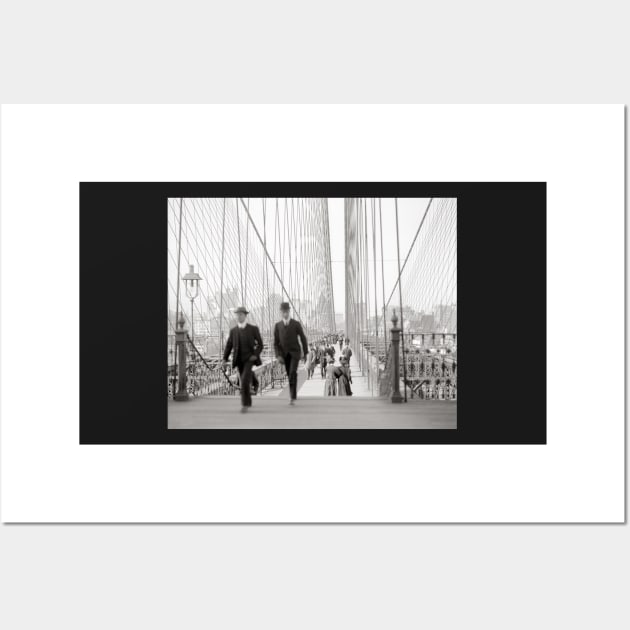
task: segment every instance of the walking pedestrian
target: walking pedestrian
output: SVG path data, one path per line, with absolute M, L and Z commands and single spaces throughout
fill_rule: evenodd
M 252 404 L 251 391 L 252 381 L 254 384 L 256 393 L 258 389 L 258 381 L 252 371 L 253 367 L 261 365 L 260 355 L 263 348 L 263 342 L 258 327 L 247 322 L 248 311 L 244 306 L 240 306 L 234 311 L 239 322 L 230 331 L 223 355 L 223 362 L 222 367 L 225 372 L 231 352 L 232 354 L 232 367 L 237 367 L 239 374 L 241 401 L 241 413 L 246 412 Z
M 321 378 L 324 379 L 326 375 L 327 361 L 327 355 L 323 350 L 321 354 L 320 364 L 320 368 Z
M 324 389 L 324 396 L 336 396 L 337 392 L 337 382 L 335 360 L 331 357 L 327 364 L 326 371 L 326 379 Z
M 277 360 L 284 364 L 288 376 L 290 392 L 290 405 L 294 404 L 297 397 L 297 369 L 299 361 L 303 357 L 307 360 L 309 347 L 308 342 L 300 322 L 291 318 L 290 313 L 290 305 L 287 301 L 280 304 L 281 320 L 274 325 L 274 347 Z
M 312 370 L 311 371 L 311 377 L 313 376 L 316 366 L 320 366 L 320 356 L 319 349 L 315 344 L 313 347 L 311 365 Z
M 305 368 L 307 375 L 307 379 L 311 379 L 313 375 L 314 370 L 314 366 L 315 356 L 314 349 L 311 345 L 308 352 L 307 358 L 305 361 Z
M 347 361 L 342 358 L 341 361 L 341 366 L 337 368 L 338 386 L 338 396 L 352 396 L 352 391 L 350 386 L 352 382 L 352 380 L 349 366 Z

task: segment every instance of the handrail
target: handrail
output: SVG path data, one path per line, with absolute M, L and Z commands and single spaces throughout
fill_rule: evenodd
M 378 391 L 380 396 L 387 396 L 391 394 L 395 378 L 404 379 L 403 360 L 407 363 L 406 385 L 410 388 L 412 398 L 417 397 L 438 400 L 457 400 L 457 377 L 458 367 L 456 343 L 456 333 L 404 333 L 408 340 L 416 337 L 420 342 L 424 336 L 423 345 L 406 344 L 405 353 L 399 348 L 401 356 L 399 375 L 393 374 L 392 343 L 388 343 L 384 355 L 382 345 L 380 349 L 374 342 L 374 338 L 366 337 L 360 342 L 368 354 L 376 358 L 379 365 L 379 378 Z M 446 352 L 433 353 L 429 350 L 441 350 Z M 453 341 L 451 346 L 444 341 Z
M 197 354 L 202 360 L 209 369 L 213 370 L 218 369 L 233 388 L 240 390 L 240 386 L 232 382 L 224 370 L 222 366 L 214 366 L 209 363 L 201 353 L 194 343 L 189 334 L 186 335 L 186 336 L 192 347 Z
M 223 367 L 223 362 L 218 358 L 209 360 L 204 356 L 186 332 L 185 343 L 189 346 L 186 352 L 187 359 L 186 364 L 186 387 L 188 394 L 194 396 L 210 394 L 235 395 L 240 391 L 241 387 L 226 372 Z M 261 366 L 255 366 L 252 370 L 258 379 L 260 394 L 269 389 L 273 389 L 279 381 L 283 382 L 286 378 L 286 369 L 271 358 L 265 357 Z M 173 398 L 177 380 L 176 375 L 170 375 L 174 366 L 169 366 L 169 377 L 168 382 L 169 398 Z M 222 374 L 223 378 L 219 377 L 218 372 Z

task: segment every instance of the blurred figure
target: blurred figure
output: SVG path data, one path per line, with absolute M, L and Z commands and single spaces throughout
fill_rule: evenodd
M 280 304 L 281 320 L 274 325 L 274 347 L 277 361 L 284 364 L 288 376 L 290 391 L 290 405 L 294 404 L 297 397 L 297 369 L 299 361 L 303 356 L 307 361 L 309 350 L 308 342 L 300 322 L 290 317 L 290 305 L 287 301 Z
M 335 361 L 334 358 L 329 358 L 331 359 L 327 362 L 326 373 L 326 379 L 324 389 L 324 396 L 336 396 L 337 392 L 337 382 Z
M 349 339 L 345 338 L 345 345 L 342 351 L 342 356 L 347 360 L 349 365 L 352 354 L 352 351 L 349 345 Z
M 252 371 L 253 367 L 261 365 L 260 354 L 263 349 L 263 342 L 258 327 L 246 322 L 248 311 L 244 306 L 240 306 L 234 311 L 237 316 L 238 324 L 230 330 L 223 356 L 223 362 L 222 366 L 224 371 L 228 363 L 229 356 L 233 351 L 232 367 L 236 367 L 239 373 L 241 400 L 241 412 L 246 412 L 252 403 L 251 392 L 252 381 L 254 384 L 256 393 L 258 389 L 258 381 Z
M 321 351 L 320 366 L 321 377 L 323 380 L 326 376 L 327 360 L 327 354 L 323 350 Z
M 312 345 L 309 350 L 305 364 L 305 367 L 307 375 L 307 379 L 311 379 L 313 375 L 315 367 L 315 355 L 314 348 Z
M 337 368 L 338 388 L 338 396 L 352 396 L 352 391 L 350 386 L 352 382 L 350 368 L 347 361 L 342 358 L 341 361 L 341 366 Z

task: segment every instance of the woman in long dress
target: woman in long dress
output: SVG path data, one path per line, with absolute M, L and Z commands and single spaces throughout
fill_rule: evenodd
M 308 355 L 305 362 L 305 370 L 307 374 L 307 379 L 312 378 L 314 370 L 314 352 L 312 346 L 308 349 Z
M 337 388 L 336 369 L 334 358 L 330 358 L 327 363 L 326 368 L 326 376 L 324 392 L 325 396 L 337 396 Z
M 350 373 L 350 369 L 347 361 L 343 359 L 341 361 L 341 367 L 337 368 L 338 382 L 338 396 L 352 396 L 352 391 L 350 385 L 352 381 Z

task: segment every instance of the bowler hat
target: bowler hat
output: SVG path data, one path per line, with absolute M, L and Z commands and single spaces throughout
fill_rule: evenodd
M 290 304 L 287 302 L 282 302 L 280 305 L 280 310 L 283 311 L 290 310 Z
M 244 306 L 240 306 L 233 310 L 235 314 L 240 313 L 248 314 L 249 312 Z

